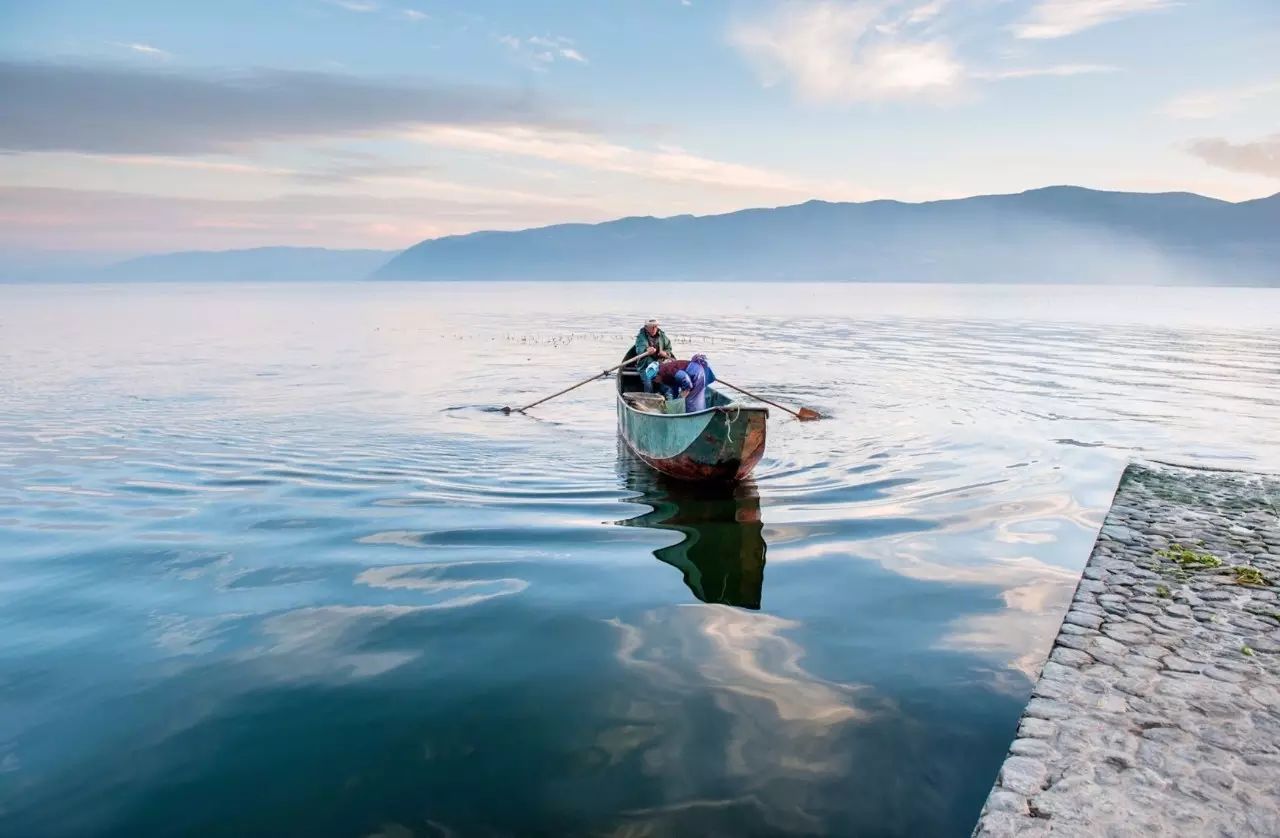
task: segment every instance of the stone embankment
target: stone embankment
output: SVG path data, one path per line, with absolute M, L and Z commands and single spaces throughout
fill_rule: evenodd
M 1280 836 L 1280 522 L 1280 478 L 1234 472 L 1208 471 L 1152 464 L 1127 468 L 1062 626 L 974 832 L 980 838 L 1003 836 Z

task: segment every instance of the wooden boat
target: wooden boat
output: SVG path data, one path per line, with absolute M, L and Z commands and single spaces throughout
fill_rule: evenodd
M 768 408 L 743 405 L 711 387 L 706 392 L 706 409 L 693 413 L 662 413 L 661 398 L 645 400 L 640 374 L 625 368 L 617 377 L 617 408 L 619 436 L 634 454 L 653 469 L 676 479 L 693 481 L 724 482 L 739 480 L 749 475 L 764 454 Z

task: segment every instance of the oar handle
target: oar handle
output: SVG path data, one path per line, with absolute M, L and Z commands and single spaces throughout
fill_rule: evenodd
M 600 373 L 592 376 L 567 388 L 520 408 L 515 409 L 515 412 L 524 412 L 536 406 L 573 390 L 632 363 L 649 355 L 643 354 L 638 356 L 634 356 L 619 364 L 604 370 Z M 509 407 L 505 412 L 512 412 Z
M 717 376 L 716 384 L 722 384 L 728 388 L 734 389 L 745 395 L 749 395 L 758 402 L 763 402 L 784 411 L 797 418 L 801 416 L 789 407 L 783 407 L 776 402 L 760 397 L 749 390 L 745 390 L 735 384 L 731 384 Z

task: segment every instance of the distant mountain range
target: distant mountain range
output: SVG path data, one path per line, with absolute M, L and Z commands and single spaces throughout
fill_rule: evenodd
M 338 281 L 375 280 L 828 281 L 1170 284 L 1280 286 L 1280 195 L 1235 204 L 1188 193 L 1122 193 L 1061 186 L 1018 193 L 912 204 L 887 200 L 858 203 L 809 202 L 791 206 L 745 210 L 714 216 L 634 217 L 596 224 L 565 224 L 511 232 L 480 232 L 423 241 L 402 252 L 281 247 L 220 251 L 192 251 L 145 256 L 99 268 L 63 269 L 42 278 L 124 281 Z M 0 264 L 0 280 L 31 278 L 34 274 Z
M 1020 193 L 911 204 L 887 200 L 858 203 L 811 202 L 772 209 L 752 209 L 715 216 L 635 217 L 597 224 L 567 224 L 514 232 L 483 232 L 424 241 L 404 251 L 374 273 L 373 278 L 395 280 L 707 280 L 1194 284 L 1227 285 L 1280 285 L 1280 195 L 1236 204 L 1187 193 L 1146 194 L 1096 191 L 1077 187 L 1052 187 Z
M 399 252 L 379 250 L 340 250 L 300 247 L 264 247 L 251 249 L 215 251 L 187 251 L 147 255 L 122 261 L 105 263 L 101 254 L 78 260 L 74 254 L 59 253 L 43 260 L 29 252 L 0 254 L 0 282 L 239 282 L 359 281 L 366 278 Z
M 267 247 L 243 250 L 177 252 L 138 257 L 100 269 L 94 279 L 122 281 L 249 281 L 272 282 L 361 280 L 386 263 L 397 252 L 377 250 L 335 250 L 320 248 Z

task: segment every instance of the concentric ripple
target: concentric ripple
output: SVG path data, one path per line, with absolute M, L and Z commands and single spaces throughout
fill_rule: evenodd
M 175 286 L 0 286 L 0 834 L 523 834 L 534 824 L 547 834 L 967 834 L 1126 459 L 1138 457 L 1280 469 L 1280 292 L 1263 290 L 833 286 Z M 613 365 L 641 319 L 657 311 L 681 352 L 706 351 L 720 376 L 785 404 L 811 406 L 830 418 L 803 425 L 774 410 L 766 455 L 751 482 L 725 490 L 668 485 L 618 449 L 610 382 L 589 383 L 522 416 L 501 414 Z

